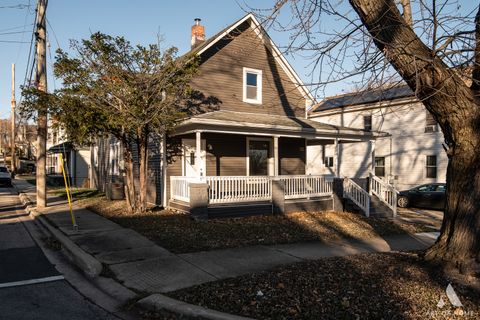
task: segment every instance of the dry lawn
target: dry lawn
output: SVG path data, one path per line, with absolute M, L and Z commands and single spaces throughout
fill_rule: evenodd
M 129 214 L 125 209 L 125 201 L 108 201 L 103 198 L 82 199 L 78 203 L 89 208 L 98 213 L 127 228 L 133 229 L 165 248 L 175 253 L 182 253 L 244 246 L 289 243 L 318 240 L 323 241 L 333 241 L 346 238 L 351 239 L 363 239 L 386 235 L 420 232 L 428 230 L 421 225 L 382 219 L 368 218 L 355 214 L 343 212 L 328 212 L 296 213 L 279 216 L 260 216 L 240 218 L 217 219 L 206 221 L 195 221 L 187 215 L 166 210 L 156 211 L 150 211 L 141 215 Z
M 325 259 L 300 263 L 277 268 L 273 270 L 205 284 L 167 294 L 174 298 L 213 309 L 257 319 L 480 319 L 480 293 L 472 288 L 451 282 L 463 306 L 459 308 L 453 307 L 446 296 L 446 288 L 451 281 L 441 273 L 440 268 L 426 264 L 417 253 L 377 253 Z M 438 306 L 441 297 L 444 303 L 443 307 Z

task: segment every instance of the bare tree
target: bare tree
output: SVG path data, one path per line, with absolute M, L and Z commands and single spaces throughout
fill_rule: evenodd
M 292 41 L 286 50 L 298 52 L 312 59 L 312 65 L 318 78 L 311 83 L 319 87 L 350 78 L 365 83 L 372 83 L 371 78 L 391 81 L 397 79 L 406 83 L 439 123 L 445 138 L 445 148 L 449 161 L 447 171 L 447 199 L 441 233 L 437 241 L 427 252 L 426 257 L 433 261 L 440 262 L 465 274 L 480 276 L 480 104 L 479 100 L 480 78 L 480 11 L 478 5 L 466 12 L 457 2 L 432 0 L 428 5 L 422 0 L 411 3 L 418 13 L 418 19 L 410 23 L 405 20 L 394 0 L 349 0 L 349 5 L 326 0 L 281 0 L 265 18 L 265 22 L 278 29 L 290 31 Z M 327 29 L 325 21 L 336 21 L 331 30 Z M 290 8 L 287 19 L 280 13 Z

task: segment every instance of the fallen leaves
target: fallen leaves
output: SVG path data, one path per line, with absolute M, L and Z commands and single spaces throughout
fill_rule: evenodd
M 456 308 L 449 303 L 445 290 L 451 280 L 441 274 L 441 270 L 424 262 L 417 253 L 377 253 L 343 257 L 328 258 L 320 260 L 304 262 L 276 268 L 270 271 L 242 276 L 205 284 L 171 293 L 172 297 L 192 303 L 197 303 L 213 309 L 258 319 L 450 319 L 480 319 L 480 293 L 469 288 L 454 284 L 455 290 L 463 304 L 463 308 Z M 442 297 L 445 304 L 442 309 L 436 306 Z M 399 273 L 400 269 L 409 271 Z
M 282 244 L 317 240 L 322 241 L 333 241 L 346 238 L 353 239 L 364 239 L 391 234 L 398 234 L 425 231 L 419 225 L 396 222 L 388 219 L 368 218 L 355 214 L 346 212 L 305 212 L 276 216 L 258 216 L 239 218 L 217 219 L 201 222 L 195 221 L 186 214 L 178 213 L 166 210 L 150 211 L 140 215 L 128 213 L 125 209 L 125 201 L 110 201 L 100 198 L 94 198 L 80 202 L 96 212 L 125 227 L 133 229 L 147 237 L 161 246 L 175 253 L 181 253 L 257 245 Z

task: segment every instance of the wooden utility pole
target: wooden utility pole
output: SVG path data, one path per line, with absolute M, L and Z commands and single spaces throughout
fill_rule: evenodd
M 16 173 L 16 157 L 15 150 L 16 152 L 15 145 L 15 112 L 16 107 L 15 94 L 15 64 L 12 64 L 12 89 L 11 110 L 11 171 L 12 173 Z
M 46 150 L 47 128 L 47 115 L 46 110 L 41 110 L 41 107 L 38 112 L 37 129 L 37 143 L 36 166 L 36 179 L 37 201 L 37 208 L 43 208 L 47 205 L 46 192 Z M 38 90 L 46 92 L 47 90 L 46 59 L 46 19 L 45 14 L 46 12 L 47 0 L 38 0 L 37 11 L 37 67 L 35 80 Z

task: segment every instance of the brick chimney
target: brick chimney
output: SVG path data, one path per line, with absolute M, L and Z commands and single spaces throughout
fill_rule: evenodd
M 205 30 L 204 26 L 200 25 L 201 18 L 197 18 L 195 19 L 194 20 L 194 24 L 191 28 L 191 47 L 192 49 L 196 47 L 205 41 Z

